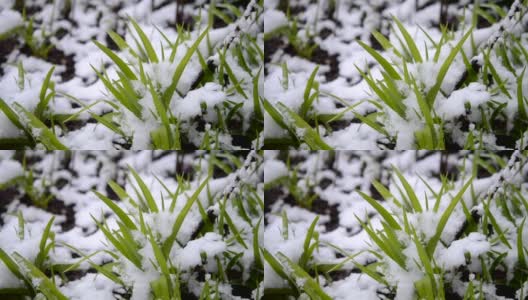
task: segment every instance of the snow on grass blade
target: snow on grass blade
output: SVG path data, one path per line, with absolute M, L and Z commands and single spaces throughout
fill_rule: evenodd
M 286 273 L 283 266 L 281 264 L 269 251 L 264 248 L 261 248 L 262 254 L 266 262 L 268 263 L 275 273 L 288 282 L 290 286 L 294 292 L 298 293 L 297 287 L 294 282 Z
M 297 137 L 302 140 L 313 150 L 332 150 L 332 148 L 324 142 L 320 135 L 304 120 L 297 114 L 290 109 L 282 103 L 278 103 L 279 109 L 283 111 L 283 114 L 287 115 L 292 122 L 290 125 L 291 131 L 294 132 Z M 298 130 L 294 130 L 294 128 L 298 128 Z
M 37 129 L 32 131 L 32 134 L 37 133 L 39 134 L 34 138 L 38 139 L 48 150 L 68 150 L 68 148 L 62 144 L 52 131 L 40 120 L 32 113 L 30 112 L 22 106 L 15 102 L 15 106 L 28 120 L 29 124 L 32 128 Z
M 26 286 L 26 289 L 30 291 L 32 295 L 33 294 L 34 294 L 33 286 L 32 286 L 30 281 L 23 275 L 20 268 L 14 260 L 1 248 L 0 249 L 0 259 L 5 265 L 9 271 L 19 279 L 23 281 Z
M 288 266 L 289 271 L 292 278 L 300 290 L 301 290 L 305 293 L 313 300 L 331 300 L 332 298 L 326 294 L 316 281 L 301 267 L 295 263 L 290 259 L 282 253 L 278 253 L 277 255 L 282 264 Z
M 14 125 L 21 130 L 24 131 L 28 138 L 32 138 L 31 132 L 27 130 L 22 124 L 19 117 L 13 109 L 1 98 L 0 99 L 0 109 L 13 124 Z
M 50 280 L 47 276 L 28 260 L 19 254 L 14 252 L 13 256 L 15 260 L 27 270 L 26 277 L 31 278 L 34 285 L 36 285 L 35 288 L 44 295 L 47 299 L 58 300 L 68 300 L 68 298 L 62 294 L 58 288 L 56 287 L 55 283 Z

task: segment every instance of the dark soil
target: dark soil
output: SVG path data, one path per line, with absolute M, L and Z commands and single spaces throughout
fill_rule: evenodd
M 8 211 L 7 210 L 7 206 L 15 199 L 19 196 L 19 193 L 16 187 L 10 187 L 0 191 L 0 216 L 2 216 L 4 212 Z M 0 217 L 0 227 L 4 225 L 3 220 L 4 219 Z
M 13 38 L 9 38 L 2 40 L 0 40 L 0 77 L 4 75 L 4 71 L 2 67 L 3 63 L 7 61 L 7 56 L 17 47 L 18 43 L 16 38 L 12 37 Z
M 323 223 L 325 227 L 327 232 L 332 231 L 339 227 L 339 217 L 338 213 L 337 204 L 329 205 L 328 202 L 320 199 L 316 199 L 312 204 L 311 212 L 312 211 L 320 215 L 325 215 L 330 217 L 330 221 Z
M 264 52 L 265 58 L 264 56 L 265 65 L 266 65 L 271 62 L 271 58 L 274 54 L 277 51 L 285 46 L 285 42 L 284 42 L 282 37 L 275 36 L 266 40 L 264 43 Z
M 63 82 L 71 80 L 75 75 L 75 69 L 74 54 L 69 55 L 65 55 L 63 51 L 53 47 L 50 51 L 48 56 L 47 61 L 57 65 L 62 65 L 66 67 L 66 70 L 60 74 Z
M 66 220 L 60 224 L 63 231 L 68 231 L 75 227 L 75 213 L 73 204 L 65 205 L 63 201 L 55 199 L 48 204 L 47 211 L 58 215 L 62 215 L 66 217 Z
M 329 55 L 327 51 L 324 50 L 318 47 L 314 51 L 311 61 L 316 63 L 320 65 L 325 65 L 330 67 L 329 71 L 324 73 L 327 82 L 335 80 L 339 75 L 338 56 L 337 54 Z

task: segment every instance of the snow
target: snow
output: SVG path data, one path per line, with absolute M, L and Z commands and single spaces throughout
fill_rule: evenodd
M 320 131 L 323 140 L 333 148 L 342 150 L 363 149 L 413 149 L 417 147 L 416 133 L 425 128 L 425 121 L 420 109 L 411 84 L 402 80 L 395 80 L 394 84 L 403 95 L 406 115 L 404 119 L 383 103 L 362 77 L 357 68 L 372 75 L 374 80 L 383 80 L 378 62 L 354 40 L 359 39 L 374 48 L 402 75 L 406 72 L 415 79 L 418 89 L 424 98 L 436 83 L 440 69 L 457 44 L 471 26 L 473 4 L 468 1 L 451 2 L 448 6 L 448 14 L 459 21 L 458 27 L 444 38 L 438 27 L 438 19 L 441 3 L 417 3 L 413 0 L 397 1 L 310 2 L 298 0 L 289 2 L 290 19 L 297 20 L 298 31 L 296 36 L 303 50 L 313 43 L 319 50 L 313 57 L 296 50 L 289 35 L 271 31 L 280 22 L 275 19 L 284 12 L 277 2 L 266 5 L 264 13 L 270 19 L 270 52 L 264 91 L 265 97 L 274 105 L 282 103 L 296 111 L 304 98 L 293 93 L 302 89 L 306 81 L 299 81 L 294 86 L 290 83 L 287 89 L 282 88 L 282 65 L 287 64 L 291 81 L 308 76 L 317 65 L 321 68 L 316 80 L 319 84 L 321 94 L 309 111 L 325 115 L 346 112 L 337 123 L 330 124 Z M 462 50 L 455 57 L 440 85 L 440 89 L 431 110 L 437 130 L 443 129 L 445 148 L 463 148 L 470 133 L 483 138 L 475 142 L 486 149 L 507 149 L 521 143 L 524 129 L 515 124 L 519 108 L 515 99 L 517 78 L 526 64 L 523 58 L 514 62 L 511 43 L 518 39 L 524 48 L 526 39 L 526 14 L 516 13 L 514 8 L 503 7 L 509 14 L 491 26 L 474 28 L 470 37 L 462 44 Z M 503 43 L 507 46 L 506 54 L 513 69 L 512 73 L 496 46 L 489 54 L 489 59 L 511 97 L 507 97 L 497 82 L 489 83 L 482 72 L 485 64 L 483 54 L 486 48 Z M 358 120 L 353 112 L 363 115 L 378 113 L 372 120 L 381 125 L 387 132 L 387 137 L 375 131 L 367 133 L 358 132 Z M 412 59 L 403 37 L 392 17 L 399 18 L 415 43 L 424 62 L 417 62 Z M 284 138 L 288 135 L 266 114 L 264 139 Z M 489 131 L 485 123 L 493 114 L 495 105 L 505 105 L 497 121 L 502 125 Z M 374 29 L 390 40 L 394 47 L 383 51 L 371 33 Z M 474 69 L 479 65 L 478 78 L 461 85 L 461 79 L 467 78 L 466 65 L 468 61 Z M 330 16 L 329 3 L 336 4 L 335 10 Z M 500 137 L 503 126 L 509 138 Z M 466 110 L 464 103 L 471 105 L 472 110 Z M 326 97 L 329 93 L 342 99 Z M 348 106 L 361 104 L 351 110 Z
M 25 225 L 23 234 L 25 238 L 20 238 L 21 232 L 19 232 L 18 219 L 15 217 L 11 217 L 7 219 L 4 219 L 5 223 L 0 230 L 0 245 L 2 245 L 2 250 L 12 257 L 11 255 L 16 252 L 32 262 L 37 256 L 39 251 L 39 246 L 41 237 L 45 223 L 36 221 Z M 11 288 L 22 287 L 23 283 L 2 263 L 0 266 L 0 288 Z M 28 216 L 28 220 L 32 219 Z
M 264 13 L 264 22 L 265 24 L 264 33 L 268 33 L 273 31 L 283 26 L 286 26 L 288 21 L 287 20 L 286 16 L 282 11 L 272 10 L 266 10 Z
M 175 262 L 181 269 L 188 270 L 198 265 L 202 265 L 202 254 L 206 257 L 209 263 L 216 263 L 213 258 L 225 251 L 227 246 L 220 235 L 211 232 L 206 234 L 203 238 L 191 241 L 181 250 L 174 254 L 175 258 Z
M 356 217 L 364 223 L 368 220 L 374 231 L 380 236 L 383 231 L 382 218 L 375 209 L 354 191 L 359 190 L 377 199 L 381 197 L 371 185 L 374 178 L 379 181 L 396 197 L 380 202 L 403 228 L 404 220 L 402 208 L 396 204 L 406 194 L 402 185 L 392 168 L 397 166 L 410 184 L 423 208 L 422 212 L 406 210 L 406 223 L 414 229 L 420 242 L 424 248 L 437 232 L 440 220 L 453 198 L 467 181 L 478 161 L 474 152 L 462 151 L 449 154 L 429 151 L 337 151 L 329 155 L 326 151 L 289 150 L 287 157 L 284 153 L 272 152 L 265 156 L 266 164 L 274 165 L 278 162 L 292 161 L 291 170 L 297 170 L 299 187 L 308 180 L 314 181 L 316 186 L 311 193 L 323 202 L 315 209 L 295 204 L 287 185 L 273 186 L 282 192 L 267 199 L 270 212 L 265 214 L 267 220 L 264 242 L 266 248 L 273 256 L 282 253 L 295 262 L 301 255 L 307 228 L 315 217 L 319 216 L 319 222 L 315 229 L 318 243 L 310 260 L 319 265 L 342 263 L 339 270 L 344 277 L 320 276 L 318 283 L 332 299 L 349 299 L 353 296 L 369 299 L 378 299 L 380 292 L 387 293 L 390 286 L 395 299 L 415 299 L 416 295 L 415 283 L 426 276 L 413 236 L 402 229 L 395 232 L 405 260 L 405 269 L 391 259 L 363 229 Z M 462 200 L 471 214 L 479 217 L 476 229 L 466 233 L 467 221 L 463 206 L 459 202 L 450 216 L 430 260 L 434 267 L 439 269 L 434 276 L 439 280 L 443 275 L 444 288 L 462 296 L 466 293 L 468 282 L 461 272 L 467 272 L 474 286 L 481 286 L 482 261 L 489 267 L 496 256 L 504 253 L 503 266 L 507 280 L 511 280 L 519 257 L 516 248 L 517 233 L 524 216 L 524 208 L 514 213 L 513 222 L 503 214 L 503 209 L 497 200 L 488 201 L 484 200 L 499 187 L 500 193 L 506 189 L 504 182 L 520 188 L 519 192 L 524 196 L 527 192 L 525 183 L 528 172 L 524 157 L 519 152 L 513 155 L 505 154 L 501 157 L 507 164 L 493 174 L 485 174 L 473 179 L 473 184 L 463 195 Z M 490 212 L 504 232 L 504 236 L 512 246 L 511 250 L 501 242 L 496 231 L 486 232 L 482 219 L 484 215 L 483 202 L 488 203 Z M 349 259 L 364 265 L 379 262 L 376 271 L 388 282 L 388 286 L 379 283 L 365 274 L 352 272 L 355 267 Z M 265 265 L 264 288 L 287 288 L 288 283 L 276 274 L 270 266 Z M 443 188 L 438 169 L 444 159 L 454 179 L 438 200 L 435 194 Z M 497 284 L 483 281 L 482 292 L 489 299 L 511 299 L 497 295 Z M 288 217 L 288 239 L 284 236 L 283 213 Z M 485 156 L 478 157 L 494 165 L 496 161 Z M 528 235 L 524 224 L 523 243 L 528 242 Z M 513 210 L 513 202 L 506 200 L 506 204 Z
M 28 17 L 34 18 L 34 40 L 44 46 L 49 41 L 53 47 L 53 58 L 39 57 L 29 51 L 22 50 L 24 43 L 22 33 L 17 37 L 14 49 L 9 48 L 2 63 L 0 81 L 1 98 L 12 108 L 16 102 L 32 113 L 39 100 L 40 87 L 48 70 L 55 64 L 55 71 L 52 77 L 56 93 L 49 103 L 49 112 L 62 115 L 75 115 L 64 126 L 51 128 L 65 146 L 74 149 L 99 150 L 129 148 L 140 150 L 152 148 L 150 132 L 159 128 L 161 122 L 156 114 L 148 88 L 136 81 L 131 83 L 141 95 L 138 100 L 144 117 L 138 120 L 124 109 L 96 75 L 92 67 L 98 70 L 105 68 L 111 81 L 117 79 L 116 66 L 92 41 L 96 40 L 110 48 L 138 75 L 140 71 L 138 59 L 131 54 L 129 49 L 122 51 L 116 50 L 109 42 L 107 31 L 112 30 L 125 39 L 138 54 L 138 36 L 131 28 L 128 18 L 134 18 L 150 40 L 161 61 L 155 63 L 143 61 L 142 67 L 158 92 L 165 90 L 171 83 L 174 72 L 190 47 L 208 25 L 208 18 L 203 15 L 211 5 L 205 1 L 197 1 L 186 3 L 183 8 L 187 18 L 195 21 L 188 32 L 178 32 L 173 24 L 176 4 L 171 2 L 155 3 L 153 12 L 149 0 L 132 2 L 119 0 L 102 2 L 81 1 L 73 5 L 67 19 L 63 14 L 64 1 L 52 2 L 35 0 L 28 2 L 32 10 Z M 224 45 L 235 45 L 240 42 L 243 55 L 250 71 L 241 68 L 237 54 L 230 50 L 225 52 L 226 60 L 245 94 L 252 96 L 253 78 L 262 63 L 258 51 L 263 51 L 264 18 L 261 13 L 262 8 L 253 0 L 244 16 L 228 25 L 215 23 L 198 47 L 198 51 L 210 68 L 215 70 L 214 77 L 201 85 L 192 86 L 202 71 L 202 65 L 196 53 L 190 58 L 177 85 L 168 113 L 183 121 L 179 123 L 183 147 L 199 148 L 205 136 L 205 127 L 201 122 L 210 124 L 213 138 L 218 133 L 221 147 L 235 149 L 239 145 L 233 145 L 239 138 L 233 138 L 233 123 L 242 124 L 241 133 L 235 132 L 244 138 L 244 145 L 254 144 L 258 137 L 249 124 L 254 114 L 253 101 L 241 96 L 233 87 L 234 83 L 226 80 L 226 84 L 219 84 L 218 65 L 218 53 Z M 0 12 L 0 34 L 28 22 L 22 20 L 21 14 L 13 9 L 14 1 L 4 0 Z M 126 135 L 125 137 L 93 125 L 92 113 L 101 116 L 111 112 L 116 114 L 107 120 L 115 122 Z M 23 136 L 23 132 L 16 128 L 4 114 L 0 114 L 0 138 L 17 138 Z M 229 112 L 229 108 L 240 103 L 244 104 L 228 123 L 229 132 L 217 129 L 219 120 L 216 108 L 221 108 L 220 113 L 225 118 Z M 25 79 L 19 88 L 18 64 L 23 63 Z M 255 40 L 250 53 L 256 58 L 249 60 L 246 46 L 250 44 L 248 36 Z M 178 38 L 178 44 L 173 62 L 169 60 L 173 44 Z M 238 8 L 243 12 L 246 8 L 239 4 Z M 220 11 L 229 10 L 219 6 Z M 45 124 L 52 123 L 45 119 Z
M 264 164 L 264 171 L 265 177 L 264 182 L 267 183 L 271 182 L 281 177 L 286 176 L 287 176 L 288 172 L 286 165 L 282 162 L 277 160 L 267 160 Z
M 63 287 L 61 287 L 61 292 L 70 299 L 75 300 L 88 300 L 93 299 L 106 300 L 110 300 L 115 299 L 113 294 L 113 290 L 117 288 L 117 285 L 109 279 L 103 276 L 95 274 L 87 274 L 87 275 L 77 280 L 69 282 Z
M 8 9 L 2 9 L 4 10 L 0 10 L 0 35 L 9 31 L 16 28 L 16 27 L 21 26 L 23 22 L 21 14 L 19 12 Z M 7 3 L 5 3 L 3 7 L 9 7 L 12 5 L 7 5 Z
M 486 237 L 482 234 L 473 232 L 466 238 L 454 241 L 446 250 L 437 255 L 437 260 L 440 265 L 447 269 L 452 270 L 459 266 L 466 264 L 466 254 L 469 254 L 470 260 L 476 260 L 479 256 L 488 252 L 492 248 Z
M 11 160 L 0 160 L 0 184 L 6 183 L 7 182 L 15 178 L 22 176 L 24 171 L 21 164 L 17 161 Z

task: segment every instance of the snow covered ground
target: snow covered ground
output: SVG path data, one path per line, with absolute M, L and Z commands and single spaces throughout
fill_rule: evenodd
M 264 164 L 265 180 L 265 219 L 264 246 L 267 250 L 264 283 L 265 294 L 274 295 L 270 299 L 359 299 L 527 299 L 526 255 L 528 251 L 528 226 L 525 221 L 528 210 L 528 169 L 526 153 L 508 151 L 500 152 L 379 151 L 266 151 Z
M 0 184 L 0 299 L 259 300 L 454 299 L 528 299 L 528 168 L 527 163 L 528 129 L 528 0 L 0 0 L 0 150 Z
M 0 294 L 2 299 L 253 299 L 261 298 L 262 263 L 256 254 L 263 228 L 261 222 L 263 211 L 262 157 L 257 152 L 201 152 L 183 153 L 156 151 L 94 151 L 54 152 L 32 151 L 25 152 L 1 151 L 2 178 L 0 184 Z
M 528 87 L 528 78 L 523 71 L 528 62 L 528 56 L 514 54 L 518 51 L 527 53 L 528 10 L 526 1 L 439 1 L 413 0 L 287 1 L 265 1 L 264 21 L 266 66 L 264 96 L 275 110 L 266 108 L 264 137 L 266 149 L 293 148 L 360 150 L 359 149 L 513 149 L 526 147 L 526 110 Z M 442 2 L 449 3 L 443 9 Z
M 108 150 L 115 149 L 197 149 L 241 149 L 255 148 L 263 125 L 261 115 L 255 115 L 253 96 L 263 84 L 263 76 L 259 76 L 263 58 L 261 5 L 255 1 L 178 1 L 145 0 L 137 1 L 115 0 L 110 1 L 34 0 L 28 1 L 2 0 L 0 6 L 0 97 L 3 103 L 0 115 L 0 145 L 2 149 L 26 148 Z

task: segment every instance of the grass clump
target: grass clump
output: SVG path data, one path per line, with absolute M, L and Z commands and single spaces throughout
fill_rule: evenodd
M 394 38 L 390 40 L 378 32 L 374 32 L 373 36 L 389 55 L 390 59 L 359 40 L 358 44 L 380 64 L 381 76 L 374 77 L 369 71 L 358 70 L 369 85 L 373 98 L 369 101 L 378 109 L 371 117 L 355 114 L 359 119 L 382 135 L 387 143 L 403 149 L 415 148 L 420 149 L 494 149 L 502 147 L 515 148 L 525 144 L 524 136 L 528 127 L 523 117 L 526 113 L 527 99 L 522 88 L 525 84 L 524 68 L 528 60 L 524 33 L 512 34 L 505 32 L 507 22 L 499 20 L 497 24 L 498 34 L 492 43 L 484 43 L 477 37 L 476 21 L 455 39 L 455 33 L 443 27 L 440 40 L 433 39 L 426 31 L 422 30 L 427 39 L 423 48 L 414 41 L 412 35 L 398 19 L 394 18 Z M 519 10 L 515 7 L 503 18 L 514 23 L 523 18 L 527 10 L 521 6 Z M 434 82 L 428 79 L 431 73 L 436 74 Z
M 117 216 L 117 227 L 111 228 L 108 223 L 92 217 L 108 241 L 108 251 L 115 260 L 111 271 L 100 266 L 94 265 L 99 272 L 124 288 L 134 297 L 160 299 L 215 299 L 234 297 L 233 293 L 246 298 L 259 297 L 259 285 L 263 277 L 259 248 L 259 235 L 263 204 L 259 185 L 255 185 L 260 158 L 256 152 L 251 152 L 245 160 L 229 155 L 225 156 L 212 154 L 208 160 L 209 171 L 196 177 L 196 182 L 182 176 L 178 178 L 177 188 L 173 190 L 159 181 L 163 188 L 161 196 L 152 194 L 147 184 L 135 170 L 129 168 L 131 185 L 126 189 L 113 182 L 108 183 L 121 200 L 122 206 L 100 193 L 94 192 Z M 213 180 L 213 168 L 221 168 L 230 174 L 228 186 L 222 191 L 211 187 Z M 197 277 L 197 272 L 207 274 Z M 225 286 L 233 288 L 226 291 Z
M 360 103 L 351 106 L 337 96 L 319 90 L 319 83 L 316 78 L 319 67 L 315 67 L 308 78 L 301 78 L 295 74 L 290 74 L 286 62 L 282 66 L 283 71 L 280 79 L 284 94 L 291 95 L 292 99 L 285 101 L 274 94 L 268 93 L 261 102 L 265 112 L 264 149 L 271 149 L 307 148 L 313 150 L 330 150 L 333 148 L 326 143 L 323 137 L 327 132 L 332 130 L 330 124 L 341 119 L 345 113 L 351 110 Z M 334 114 L 318 113 L 314 107 L 323 97 L 328 98 L 332 98 L 348 106 L 339 112 Z M 269 88 L 275 90 L 276 79 L 270 81 Z M 302 87 L 298 87 L 298 81 L 305 82 Z
M 280 151 L 269 156 L 270 180 L 266 182 L 269 215 L 265 235 L 264 258 L 266 262 L 265 295 L 269 299 L 309 298 L 314 299 L 348 299 L 350 289 L 362 290 L 365 296 L 392 299 L 492 299 L 503 297 L 507 299 L 525 299 L 527 275 L 526 214 L 528 210 L 526 183 L 527 162 L 526 151 L 496 153 L 490 152 L 474 152 L 451 154 L 428 152 L 416 152 L 416 165 L 411 161 L 412 153 L 374 153 L 364 154 L 359 151 L 335 152 L 340 158 L 327 157 L 326 166 L 320 167 L 314 162 L 321 154 L 299 150 L 294 158 L 302 170 L 309 169 L 333 180 L 316 182 L 316 192 L 322 198 L 316 208 L 307 208 L 294 201 L 286 183 L 277 185 L 286 175 L 275 177 L 275 173 L 288 174 L 295 172 L 286 167 L 286 160 Z M 382 166 L 379 174 L 371 170 L 357 171 L 362 161 Z M 431 164 L 431 156 L 436 157 L 440 163 L 439 174 Z M 298 182 L 312 175 L 308 172 L 300 172 Z M 350 182 L 354 182 L 358 189 L 349 195 Z M 405 171 L 387 164 L 396 160 Z M 337 202 L 338 220 L 330 209 Z M 381 180 L 363 178 L 374 175 Z M 444 161 L 443 156 L 450 157 L 449 163 Z M 284 162 L 284 171 L 280 166 L 279 161 Z M 340 175 L 350 171 L 353 175 Z M 373 163 L 372 157 L 379 160 Z
M 0 97 L 0 109 L 13 126 L 20 132 L 20 136 L 16 136 L 5 138 L 0 138 L 0 148 L 5 149 L 19 149 L 40 147 L 49 150 L 66 150 L 67 148 L 59 139 L 55 131 L 55 123 L 65 126 L 64 125 L 65 116 L 56 115 L 49 111 L 49 104 L 54 98 L 56 94 L 55 89 L 55 84 L 51 79 L 54 70 L 53 66 L 46 75 L 41 86 L 38 101 L 35 101 L 36 105 L 34 108 L 30 109 L 17 102 L 8 103 Z M 19 63 L 19 76 L 18 83 L 21 90 L 24 90 L 26 84 L 25 71 L 23 65 Z
M 527 278 L 525 257 L 528 251 L 524 244 L 525 214 L 528 208 L 523 189 L 511 183 L 525 167 L 526 159 L 518 153 L 514 153 L 509 162 L 494 175 L 500 179 L 496 186 L 489 189 L 475 188 L 474 177 L 470 177 L 463 183 L 455 183 L 444 177 L 439 191 L 429 188 L 425 199 L 417 196 L 405 178 L 398 170 L 394 170 L 400 183 L 391 191 L 378 182 L 374 182 L 375 189 L 390 203 L 388 210 L 366 194 L 359 192 L 362 198 L 369 202 L 381 217 L 381 225 L 374 228 L 371 223 L 358 220 L 372 241 L 372 253 L 376 255 L 381 263 L 376 270 L 377 274 L 365 273 L 387 288 L 394 295 L 409 297 L 416 299 L 449 299 L 453 297 L 462 297 L 469 299 L 485 299 L 498 296 L 499 291 L 504 296 L 523 300 L 523 286 Z M 436 223 L 434 232 L 424 230 L 424 221 Z M 462 224 L 455 233 L 447 227 L 458 223 Z M 464 249 L 463 253 L 459 253 L 457 249 Z M 430 192 L 432 199 L 426 197 Z M 467 278 L 466 272 L 472 274 Z M 489 289 L 491 285 L 497 289 Z
M 126 60 L 99 42 L 93 41 L 117 66 L 117 78 L 111 78 L 105 70 L 95 70 L 107 89 L 109 98 L 107 102 L 115 111 L 105 116 L 91 115 L 98 121 L 112 130 L 127 144 L 134 148 L 178 149 L 189 148 L 214 149 L 223 148 L 251 148 L 255 146 L 263 126 L 259 97 L 259 86 L 261 82 L 260 70 L 263 54 L 258 37 L 252 33 L 249 27 L 242 31 L 239 23 L 243 21 L 255 27 L 260 13 L 260 6 L 253 2 L 238 20 L 233 22 L 233 26 L 238 26 L 234 36 L 229 36 L 222 42 L 211 43 L 210 27 L 202 28 L 196 37 L 191 38 L 191 33 L 182 26 L 178 26 L 178 37 L 176 41 L 169 40 L 162 31 L 158 33 L 163 37 L 161 52 L 151 43 L 147 34 L 133 19 L 129 20 L 129 30 L 135 45 L 128 43 L 115 32 L 108 33 L 121 50 L 130 54 Z
M 8 299 L 25 299 L 28 297 L 34 298 L 43 296 L 47 299 L 54 299 L 65 300 L 68 298 L 62 294 L 56 283 L 55 274 L 62 274 L 68 265 L 55 264 L 50 261 L 49 254 L 56 246 L 55 235 L 51 228 L 54 222 L 54 216 L 47 223 L 41 234 L 40 241 L 38 244 L 38 251 L 31 250 L 32 253 L 25 256 L 16 251 L 7 252 L 0 247 L 0 260 L 11 274 L 18 279 L 20 285 L 14 285 L 11 287 L 4 287 L 0 288 L 0 295 Z M 18 236 L 20 244 L 32 243 L 31 240 L 36 238 L 32 232 L 27 229 L 23 215 L 20 212 L 17 217 L 19 226 L 18 229 Z M 29 252 L 27 249 L 22 249 L 23 253 Z M 50 278 L 48 274 L 53 274 Z

